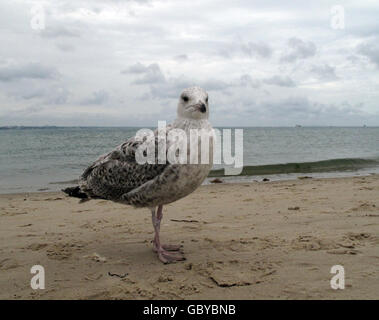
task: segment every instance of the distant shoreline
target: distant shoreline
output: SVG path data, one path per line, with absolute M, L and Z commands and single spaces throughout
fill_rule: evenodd
M 22 130 L 45 129 L 69 129 L 76 128 L 80 129 L 81 128 L 86 129 L 95 128 L 93 129 L 100 128 L 111 128 L 115 129 L 120 128 L 154 128 L 157 126 L 56 126 L 52 125 L 42 126 L 22 126 L 17 125 L 13 126 L 0 126 L 0 130 Z M 318 125 L 310 126 L 304 125 L 300 126 L 294 125 L 292 126 L 213 126 L 216 128 L 276 128 L 291 128 L 295 129 L 318 128 L 379 128 L 379 125 L 370 126 L 370 125 L 341 126 L 325 125 Z

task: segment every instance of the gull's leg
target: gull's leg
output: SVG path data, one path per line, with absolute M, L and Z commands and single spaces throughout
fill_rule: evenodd
M 162 205 L 159 205 L 157 211 L 155 215 L 155 208 L 151 210 L 152 212 L 152 221 L 154 228 L 155 232 L 155 236 L 153 242 L 153 246 L 154 244 L 153 250 L 158 253 L 159 259 L 164 263 L 168 263 L 176 261 L 180 261 L 185 260 L 184 256 L 178 252 L 181 247 L 180 245 L 176 246 L 172 245 L 164 245 L 160 243 L 160 224 L 163 216 L 162 211 Z M 176 253 L 169 251 L 177 251 Z
M 171 251 L 179 251 L 182 246 L 180 245 L 160 244 L 162 245 L 161 246 L 164 250 Z M 163 206 L 159 206 L 157 211 L 156 220 L 156 221 L 158 225 L 158 229 L 160 232 L 160 224 L 163 217 Z

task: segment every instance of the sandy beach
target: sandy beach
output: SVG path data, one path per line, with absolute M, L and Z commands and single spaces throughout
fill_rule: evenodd
M 151 241 L 153 234 L 150 212 L 102 200 L 95 200 L 80 204 L 77 199 L 69 198 L 61 192 L 0 195 L 0 299 L 379 299 L 379 175 L 365 177 L 316 179 L 273 182 L 255 182 L 239 184 L 218 184 L 203 186 L 186 198 L 165 207 L 161 238 L 168 243 L 182 243 L 186 261 L 164 266 L 152 251 Z M 43 265 L 46 273 L 46 290 L 33 290 L 30 286 L 32 265 Z M 330 286 L 332 265 L 342 265 L 345 270 L 345 290 L 333 290 Z

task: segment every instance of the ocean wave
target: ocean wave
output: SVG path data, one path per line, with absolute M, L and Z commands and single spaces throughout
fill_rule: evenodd
M 286 163 L 280 164 L 260 165 L 252 166 L 244 166 L 242 172 L 238 175 L 242 176 L 263 175 L 277 174 L 300 173 L 332 172 L 351 171 L 359 170 L 364 168 L 377 167 L 379 166 L 379 158 L 372 159 L 350 158 L 344 158 L 342 159 L 334 159 L 311 162 Z M 210 171 L 209 177 L 218 177 L 225 176 L 224 169 L 218 169 Z

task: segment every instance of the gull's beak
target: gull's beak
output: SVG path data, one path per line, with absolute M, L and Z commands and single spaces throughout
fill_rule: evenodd
M 207 110 L 206 105 L 204 102 L 199 101 L 199 103 L 195 105 L 196 110 L 200 111 L 202 113 L 206 113 Z

